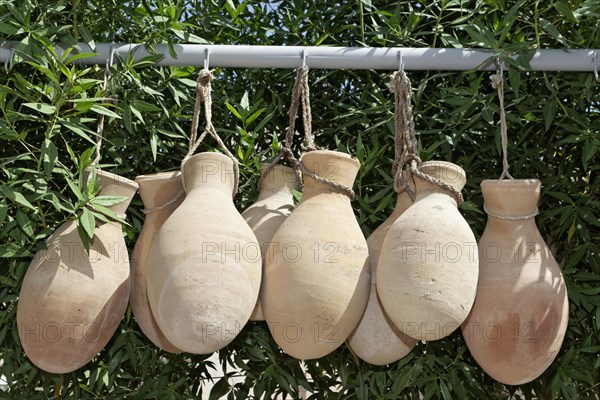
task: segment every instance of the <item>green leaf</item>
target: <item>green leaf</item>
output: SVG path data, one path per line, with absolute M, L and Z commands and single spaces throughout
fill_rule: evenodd
M 435 395 L 439 393 L 439 388 L 437 384 L 438 383 L 432 382 L 426 386 L 423 399 L 426 400 L 430 399 Z
M 84 208 L 81 215 L 78 220 L 80 225 L 89 238 L 91 239 L 94 237 L 95 223 L 95 219 L 92 213 L 88 208 Z
M 98 177 L 97 176 L 96 169 L 97 168 L 93 167 L 89 169 L 89 172 L 87 176 L 87 180 L 85 185 L 86 191 L 87 196 L 88 194 L 88 199 L 96 195 L 100 190 L 101 189 Z
M 3 22 L 0 22 L 0 33 L 13 36 L 18 35 L 24 32 L 23 28 L 22 28 L 18 26 L 12 22 L 7 23 Z
M 245 121 L 246 125 L 249 125 L 257 119 L 265 110 L 265 108 L 261 108 L 250 115 Z
M 77 111 L 82 112 L 86 112 L 90 110 L 96 102 L 91 100 L 86 100 L 84 101 L 77 101 L 74 106 Z
M 124 219 L 116 215 L 113 211 L 106 207 L 99 204 L 92 204 L 95 210 L 96 210 L 110 219 L 110 220 L 117 221 L 123 224 L 129 224 Z
M 475 203 L 468 201 L 466 201 L 461 204 L 460 208 L 465 211 L 474 212 L 485 216 L 485 212 L 480 209 Z
M 11 258 L 20 257 L 18 258 L 25 257 L 31 257 L 32 254 L 25 248 L 23 246 L 13 242 L 11 243 L 0 244 L 0 258 Z
M 151 150 L 153 158 L 153 161 L 156 162 L 158 145 L 158 137 L 153 131 L 150 135 L 150 142 Z
M 241 114 L 228 102 L 225 103 L 225 104 L 228 110 L 231 111 L 234 116 L 241 121 L 243 121 L 243 118 Z
M 240 101 L 240 106 L 243 110 L 248 111 L 249 109 L 249 104 L 248 93 L 246 90 Z
M 225 376 L 223 377 L 217 381 L 211 390 L 209 396 L 209 400 L 217 400 L 221 398 L 228 393 L 230 389 L 230 385 L 228 381 L 228 378 L 229 377 Z
M 31 219 L 24 213 L 20 210 L 17 210 L 16 217 L 18 223 L 20 227 L 26 234 L 28 236 L 32 238 L 34 237 L 34 234 Z
M 400 394 L 408 385 L 412 376 L 411 373 L 412 369 L 406 368 L 401 373 L 394 381 L 391 390 L 394 398 L 398 398 Z
M 549 34 L 555 39 L 561 43 L 566 45 L 568 44 L 566 40 L 553 23 L 543 18 L 540 18 L 539 22 L 541 27 Z
M 445 400 L 452 400 L 452 397 L 448 388 L 448 387 L 445 382 L 441 381 L 440 382 L 439 387 L 442 395 Z
M 90 238 L 80 222 L 78 220 L 77 228 L 78 234 L 81 241 L 87 253 L 89 254 L 90 244 Z
M 78 26 L 78 30 L 81 34 L 81 35 L 85 42 L 89 45 L 92 50 L 92 51 L 96 51 L 96 47 L 95 42 L 91 33 L 83 24 L 79 24 Z
M 600 287 L 598 288 L 585 288 L 580 290 L 580 294 L 581 293 L 588 296 L 594 296 L 600 294 Z
M 82 202 L 86 201 L 86 199 L 83 194 L 77 183 L 68 177 L 64 177 L 68 185 L 71 190 L 76 196 L 78 200 Z
M 550 98 L 545 101 L 543 108 L 543 112 L 545 127 L 545 131 L 549 130 L 555 117 L 557 109 L 555 98 Z
M 29 208 L 35 211 L 38 210 L 20 193 L 7 186 L 3 185 L 0 188 L 0 192 L 7 198 L 19 204 Z
M 586 140 L 584 143 L 582 151 L 582 164 L 584 169 L 588 171 L 588 164 L 590 160 L 594 157 L 596 153 L 598 148 L 595 143 L 591 142 L 590 140 Z
M 298 202 L 300 201 L 302 196 L 302 192 L 294 189 L 292 189 L 292 193 L 296 201 Z
M 66 64 L 74 63 L 76 61 L 91 57 L 93 57 L 97 55 L 97 53 L 78 53 L 68 57 L 64 62 Z
M 97 196 L 92 199 L 91 202 L 94 205 L 99 205 L 108 207 L 121 203 L 127 199 L 127 197 L 123 196 Z
M 67 119 L 59 118 L 60 124 L 64 126 L 78 135 L 90 143 L 95 145 L 95 141 L 86 133 L 86 130 L 93 135 L 93 132 L 84 126 L 77 123 L 73 123 Z
M 44 114 L 48 114 L 49 115 L 54 114 L 56 111 L 56 106 L 50 105 L 51 104 L 37 103 L 23 103 L 23 106 L 36 110 Z
M 173 29 L 171 31 L 186 43 L 207 44 L 208 44 L 207 40 L 204 39 L 194 34 L 184 31 Z
M 58 159 L 58 152 L 56 147 L 53 142 L 48 139 L 46 139 L 43 144 L 42 149 L 43 158 L 44 170 L 46 176 L 50 176 L 53 171 Z
M 564 202 L 569 204 L 573 204 L 573 200 L 566 194 L 561 192 L 547 191 L 544 193 Z
M 556 10 L 570 21 L 576 23 L 580 22 L 579 21 L 573 12 L 573 11 L 567 1 L 561 0 L 559 0 L 554 2 L 554 6 Z
M 8 212 L 8 207 L 5 201 L 3 199 L 0 203 L 0 228 L 2 225 L 3 224 Z
M 21 375 L 25 373 L 31 369 L 32 367 L 32 365 L 27 361 L 14 371 L 13 372 L 14 375 Z
M 131 113 L 135 115 L 142 124 L 145 124 L 145 122 L 142 115 L 140 111 L 133 106 L 135 105 L 130 105 L 129 110 L 130 108 Z
M 94 104 L 91 108 L 91 110 L 99 114 L 102 114 L 106 116 L 115 118 L 120 119 L 122 118 L 116 113 L 103 106 L 96 104 Z

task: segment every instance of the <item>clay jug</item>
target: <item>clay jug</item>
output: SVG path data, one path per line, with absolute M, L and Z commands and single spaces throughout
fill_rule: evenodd
M 406 191 L 398 194 L 396 204 L 393 212 L 367 239 L 371 272 L 371 291 L 366 309 L 358 326 L 349 338 L 349 346 L 358 357 L 367 362 L 374 365 L 385 365 L 395 362 L 408 354 L 418 341 L 405 335 L 391 322 L 383 310 L 376 289 L 376 269 L 383 241 L 390 227 L 413 203 Z
M 259 189 L 259 195 L 255 203 L 248 207 L 242 214 L 245 220 L 253 231 L 259 243 L 264 264 L 267 249 L 276 231 L 291 212 L 294 205 L 294 201 L 292 190 L 300 190 L 300 183 L 297 178 L 293 168 L 281 165 L 276 165 L 266 172 L 267 165 L 263 165 L 261 169 L 262 183 Z M 249 320 L 259 321 L 264 320 L 261 303 L 259 298 Z
M 152 311 L 160 329 L 168 340 L 175 346 L 185 352 L 200 354 L 209 354 L 222 348 L 232 341 L 246 323 L 256 303 L 260 287 L 262 264 L 260 249 L 255 235 L 234 206 L 232 193 L 234 186 L 233 160 L 219 153 L 205 152 L 192 157 L 182 165 L 182 180 L 186 193 L 186 198 L 164 223 L 151 246 L 146 277 L 148 296 Z
M 72 372 L 86 364 L 104 348 L 118 327 L 127 307 L 130 285 L 130 275 L 129 258 L 120 223 L 116 222 L 105 223 L 97 221 L 93 240 L 89 243 L 89 254 L 80 239 L 75 220 L 61 224 L 46 241 L 47 249 L 38 251 L 27 270 L 20 292 L 17 313 L 17 321 L 20 340 L 29 359 L 38 367 L 48 372 L 60 374 Z M 96 170 L 96 175 L 101 186 L 100 196 L 124 196 L 125 200 L 108 208 L 119 216 L 123 216 L 138 187 L 135 182 L 111 173 Z
M 265 273 L 261 300 L 266 321 L 274 339 L 285 352 L 299 359 L 312 359 L 321 357 L 333 351 L 345 341 L 358 323 L 367 304 L 370 287 L 370 276 L 367 243 L 353 213 L 349 197 L 335 190 L 330 186 L 305 175 L 303 197 L 275 234 L 268 250 L 265 262 Z M 360 165 L 356 159 L 341 152 L 318 150 L 304 154 L 301 161 L 310 172 L 351 188 Z
M 130 303 L 132 311 L 142 331 L 151 342 L 165 351 L 176 353 L 181 351 L 166 339 L 160 330 L 152 313 L 148 300 L 146 279 L 149 251 L 156 235 L 166 220 L 182 202 L 184 198 L 184 193 L 179 172 L 166 172 L 139 176 L 135 179 L 139 186 L 139 193 L 144 205 L 146 214 L 143 227 L 133 251 L 131 261 L 131 284 Z
M 560 349 L 568 325 L 568 300 L 566 287 L 560 269 L 535 225 L 536 206 L 540 193 L 540 182 L 536 179 L 518 180 L 483 180 L 481 187 L 488 216 L 487 224 L 479 243 L 480 274 L 476 300 L 469 316 L 462 326 L 462 332 L 469 350 L 479 365 L 494 379 L 504 384 L 517 385 L 529 382 L 541 375 L 552 362 Z
M 413 205 L 392 224 L 384 240 L 377 268 L 377 289 L 383 308 L 392 321 L 402 332 L 416 339 L 429 341 L 443 338 L 458 328 L 468 315 L 475 298 L 478 275 L 478 254 L 474 235 L 469 226 L 457 209 L 457 202 L 450 193 L 430 183 L 415 176 L 416 199 Z M 420 170 L 460 191 L 466 182 L 466 176 L 463 169 L 451 163 L 434 161 L 421 164 Z

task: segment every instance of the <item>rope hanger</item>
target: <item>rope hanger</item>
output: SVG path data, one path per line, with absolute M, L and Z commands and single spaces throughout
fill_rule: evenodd
M 215 77 L 209 69 L 209 62 L 210 52 L 206 48 L 204 60 L 204 65 L 198 76 L 196 86 L 196 96 L 191 129 L 187 154 L 182 161 L 182 168 L 185 163 L 193 154 L 208 134 L 213 137 L 226 155 L 233 161 L 234 175 L 234 186 L 233 193 L 237 192 L 239 181 L 239 165 L 238 161 L 227 147 L 217 132 L 212 122 L 212 87 L 211 82 Z M 204 110 L 205 124 L 205 129 L 198 138 L 198 130 L 201 110 Z
M 296 76 L 292 92 L 292 97 L 290 103 L 288 128 L 287 128 L 285 140 L 281 147 L 279 152 L 272 162 L 268 164 L 259 181 L 259 188 L 270 170 L 281 160 L 285 158 L 291 163 L 299 182 L 302 182 L 301 175 L 309 176 L 318 182 L 328 185 L 333 189 L 353 199 L 355 194 L 352 189 L 342 184 L 320 176 L 308 170 L 300 160 L 295 157 L 291 148 L 296 131 L 295 126 L 297 116 L 300 104 L 302 104 L 302 122 L 304 130 L 303 141 L 301 145 L 302 152 L 306 153 L 317 149 L 314 142 L 314 136 L 312 130 L 312 116 L 310 102 L 310 87 L 308 81 L 308 75 L 309 69 L 306 63 L 308 53 L 304 50 L 301 54 L 302 60 L 302 65 L 296 71 Z
M 503 61 L 497 62 L 498 68 L 498 72 L 490 76 L 493 88 L 497 90 L 498 94 L 500 119 L 500 129 L 502 148 L 502 159 L 503 171 L 499 179 L 501 181 L 507 178 L 511 180 L 516 180 L 508 171 L 509 170 L 508 155 L 508 141 L 506 115 L 504 101 L 504 90 Z M 530 214 L 522 216 L 518 216 L 502 215 L 491 212 L 486 206 L 484 201 L 483 208 L 487 215 L 496 219 L 512 221 L 523 221 L 533 219 L 538 213 L 538 208 Z
M 498 91 L 500 115 L 502 153 L 503 159 L 502 163 L 503 167 L 503 171 L 499 179 L 501 180 L 506 178 L 514 179 L 508 171 L 509 167 L 507 153 L 507 147 L 508 143 L 507 132 L 506 115 L 504 105 L 504 87 L 503 66 L 503 62 L 498 62 L 499 73 L 491 75 L 490 78 L 492 82 L 492 87 Z
M 412 89 L 410 80 L 404 70 L 404 65 L 401 51 L 398 52 L 399 68 L 391 77 L 391 81 L 395 99 L 395 110 L 394 114 L 395 126 L 395 158 L 392 169 L 394 177 L 394 190 L 399 194 L 406 191 L 414 202 L 416 196 L 409 188 L 409 182 L 413 179 L 413 175 L 450 193 L 459 205 L 463 203 L 463 197 L 461 193 L 448 184 L 425 173 L 420 170 L 419 166 L 422 162 L 419 156 L 413 115 L 412 111 L 411 94 Z

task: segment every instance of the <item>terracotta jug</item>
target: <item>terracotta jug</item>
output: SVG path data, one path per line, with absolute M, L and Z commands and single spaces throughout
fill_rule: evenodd
M 294 199 L 292 189 L 300 190 L 300 183 L 297 178 L 293 168 L 281 165 L 275 165 L 265 174 L 267 165 L 263 165 L 261 169 L 262 183 L 259 189 L 259 196 L 255 203 L 248 207 L 242 214 L 245 220 L 253 231 L 256 236 L 261 249 L 261 254 L 264 262 L 268 247 L 276 231 L 291 212 L 294 206 Z M 252 314 L 249 320 L 260 321 L 264 319 L 260 298 L 257 302 Z
M 336 191 L 330 186 L 305 175 L 303 197 L 275 234 L 268 250 L 265 262 L 265 274 L 261 299 L 264 315 L 271 333 L 279 346 L 287 353 L 299 359 L 312 359 L 321 357 L 333 351 L 345 341 L 358 323 L 367 304 L 370 287 L 370 278 L 367 243 L 353 213 L 349 197 Z M 341 152 L 318 150 L 304 154 L 301 160 L 308 170 L 318 175 L 348 187 L 352 186 L 360 165 L 356 159 Z
M 157 233 L 167 219 L 182 202 L 184 198 L 184 193 L 179 172 L 165 172 L 149 175 L 139 176 L 135 179 L 139 186 L 139 192 L 146 210 L 144 225 L 134 248 L 131 260 L 131 285 L 130 302 L 131 308 L 142 331 L 151 342 L 165 351 L 176 353 L 181 351 L 168 341 L 160 330 L 152 313 L 148 300 L 146 278 L 148 263 L 148 257 L 151 246 Z
M 63 224 L 46 240 L 47 250 L 38 250 L 26 273 L 20 292 L 17 313 L 17 321 L 20 340 L 29 359 L 38 367 L 48 372 L 60 374 L 72 372 L 86 364 L 104 348 L 118 327 L 127 307 L 130 285 L 130 275 L 129 258 L 120 223 L 116 222 L 106 223 L 98 221 L 87 253 L 80 238 L 75 220 Z M 135 182 L 111 173 L 97 170 L 97 177 L 101 186 L 100 196 L 122 196 L 127 199 L 109 208 L 118 215 L 123 216 L 138 187 Z
M 176 347 L 186 352 L 201 354 L 209 354 L 222 348 L 232 341 L 246 323 L 256 303 L 260 287 L 262 268 L 260 248 L 253 232 L 234 206 L 232 193 L 234 185 L 233 160 L 219 153 L 205 152 L 192 157 L 182 165 L 182 180 L 186 193 L 185 200 L 171 215 L 163 225 L 155 238 L 150 251 L 146 281 L 149 301 L 155 318 L 165 337 Z
M 566 287 L 560 269 L 536 227 L 534 218 L 541 185 L 537 179 L 518 180 L 483 180 L 481 187 L 488 216 L 487 224 L 479 243 L 480 275 L 476 300 L 469 316 L 462 326 L 462 332 L 470 352 L 481 367 L 494 379 L 504 384 L 517 385 L 529 382 L 541 375 L 552 362 L 560 349 L 568 325 L 568 300 Z
M 468 315 L 475 298 L 478 275 L 478 254 L 474 235 L 469 226 L 457 209 L 457 202 L 450 193 L 415 176 L 416 197 L 415 202 L 390 228 L 384 240 L 377 268 L 377 289 L 383 308 L 392 321 L 402 332 L 416 339 L 429 341 L 443 338 L 458 328 Z M 460 191 L 466 182 L 465 170 L 451 163 L 434 161 L 421 164 L 420 170 Z
M 371 364 L 378 365 L 385 365 L 395 362 L 408 354 L 418 341 L 409 337 L 402 332 L 392 323 L 383 310 L 376 289 L 376 269 L 383 241 L 390 227 L 413 203 L 406 191 L 398 194 L 394 211 L 367 239 L 371 272 L 371 291 L 366 309 L 358 326 L 349 338 L 349 346 L 358 357 Z

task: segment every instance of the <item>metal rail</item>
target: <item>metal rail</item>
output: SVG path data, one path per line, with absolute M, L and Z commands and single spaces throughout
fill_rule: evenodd
M 311 68 L 320 69 L 374 69 L 391 70 L 398 69 L 402 61 L 405 70 L 450 70 L 454 71 L 479 69 L 492 70 L 496 68 L 493 61 L 494 54 L 491 50 L 463 48 L 402 48 L 344 47 L 218 45 L 174 44 L 176 56 L 171 56 L 167 44 L 156 45 L 156 52 L 162 55 L 162 59 L 156 64 L 162 66 L 204 66 L 208 50 L 210 67 L 249 68 L 296 68 L 304 62 Z M 600 64 L 600 49 L 540 49 L 535 52 L 530 62 L 533 71 L 563 71 L 598 72 Z M 102 65 L 113 55 L 124 58 L 131 53 L 137 59 L 150 55 L 149 51 L 141 44 L 96 43 L 94 50 L 84 43 L 80 43 L 78 53 L 95 53 L 95 55 L 78 60 L 79 63 L 91 65 L 97 64 Z M 0 63 L 10 63 L 14 54 L 17 42 L 7 42 L 0 44 Z M 60 55 L 67 47 L 62 44 L 56 44 L 56 50 Z

